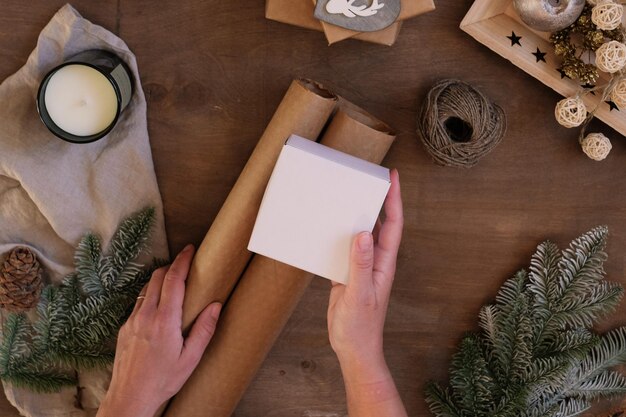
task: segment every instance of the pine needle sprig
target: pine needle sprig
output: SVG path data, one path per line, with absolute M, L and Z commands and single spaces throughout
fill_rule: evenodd
M 126 320 L 135 302 L 137 295 L 148 281 L 154 269 L 164 262 L 155 262 L 146 269 L 135 261 L 146 247 L 155 216 L 155 209 L 148 208 L 123 221 L 110 243 L 110 254 L 105 256 L 102 252 L 100 239 L 94 234 L 86 234 L 77 247 L 74 259 L 76 271 L 66 276 L 59 287 L 50 285 L 43 289 L 38 308 L 38 318 L 32 325 L 24 315 L 10 314 L 4 326 L 3 339 L 0 345 L 0 379 L 18 386 L 41 392 L 56 392 L 64 386 L 76 384 L 76 370 L 102 368 L 111 364 L 114 358 L 115 340 L 119 329 Z
M 619 328 L 602 335 L 595 334 L 591 328 L 598 319 L 615 310 L 623 295 L 622 285 L 605 281 L 603 265 L 607 258 L 605 250 L 608 231 L 606 227 L 598 227 L 583 235 L 571 243 L 569 248 L 561 252 L 553 242 L 541 243 L 532 257 L 529 272 L 522 270 L 504 283 L 496 296 L 495 303 L 481 309 L 479 315 L 480 333 L 465 336 L 451 363 L 449 389 L 434 383 L 427 385 L 426 399 L 433 414 L 439 417 L 450 416 L 475 417 L 485 416 L 510 417 L 555 417 L 576 416 L 590 408 L 591 401 L 599 398 L 626 394 L 626 376 L 610 368 L 626 362 L 626 327 Z

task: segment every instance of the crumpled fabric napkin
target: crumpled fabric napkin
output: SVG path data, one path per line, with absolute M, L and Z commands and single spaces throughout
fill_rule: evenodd
M 39 36 L 37 46 L 21 69 L 0 84 L 0 257 L 18 245 L 28 246 L 35 251 L 47 271 L 47 279 L 58 284 L 65 274 L 73 270 L 73 255 L 75 247 L 83 235 L 89 231 L 99 234 L 106 248 L 121 220 L 146 206 L 156 207 L 157 219 L 151 242 L 151 257 L 167 258 L 168 254 L 161 199 L 154 170 L 147 128 L 146 102 L 138 75 L 136 59 L 124 42 L 109 31 L 86 20 L 68 3 L 58 11 Z M 69 144 L 54 136 L 39 119 L 36 107 L 36 95 L 40 82 L 47 72 L 74 54 L 87 49 L 106 49 L 119 55 L 130 67 L 134 75 L 135 89 L 131 102 L 122 114 L 116 126 L 105 138 L 90 144 Z M 79 374 L 79 387 L 64 390 L 60 393 L 41 395 L 3 384 L 7 397 L 25 416 L 81 417 L 94 414 L 107 389 L 110 375 L 110 371 Z

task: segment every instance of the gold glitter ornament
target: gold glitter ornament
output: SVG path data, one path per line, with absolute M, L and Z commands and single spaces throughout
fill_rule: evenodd
M 626 45 L 617 41 L 609 41 L 596 50 L 596 66 L 602 71 L 609 73 L 614 73 L 622 69 L 626 64 Z
M 555 118 L 559 124 L 567 128 L 579 127 L 587 118 L 587 109 L 582 99 L 577 97 L 571 97 L 562 100 L 557 103 L 555 110 Z
M 592 11 L 592 21 L 600 30 L 613 30 L 618 28 L 622 24 L 623 6 L 610 0 L 601 0 L 594 7 Z
M 582 149 L 587 156 L 592 159 L 596 161 L 601 161 L 605 159 L 611 151 L 612 147 L 610 140 L 606 136 L 601 133 L 591 133 L 582 140 L 581 145 Z

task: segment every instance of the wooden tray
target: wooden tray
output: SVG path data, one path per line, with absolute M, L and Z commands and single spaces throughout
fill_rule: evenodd
M 512 0 L 476 0 L 463 20 L 460 27 L 478 41 L 488 47 L 560 94 L 567 97 L 575 95 L 580 87 L 578 83 L 564 76 L 560 71 L 561 58 L 556 56 L 549 41 L 550 33 L 534 31 L 523 23 L 514 9 Z M 626 108 L 621 112 L 613 102 L 600 102 L 602 94 L 600 90 L 594 94 L 587 94 L 584 101 L 589 111 L 599 106 L 595 116 L 622 134 L 626 136 Z M 598 85 L 606 84 L 609 75 L 601 73 Z M 514 36 L 520 37 L 518 43 L 514 42 Z

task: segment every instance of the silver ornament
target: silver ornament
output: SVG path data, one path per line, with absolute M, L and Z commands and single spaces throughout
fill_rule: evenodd
M 585 0 L 514 0 L 514 6 L 517 12 L 524 23 L 531 28 L 539 31 L 552 32 L 558 31 L 567 27 L 576 21 L 582 12 L 586 2 Z

